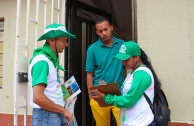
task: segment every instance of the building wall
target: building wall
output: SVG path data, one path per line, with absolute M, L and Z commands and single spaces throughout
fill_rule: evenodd
M 0 89 L 0 113 L 11 114 L 15 113 L 14 112 L 14 94 L 15 96 L 14 87 L 14 62 L 16 34 L 16 20 L 17 4 L 17 0 L 0 0 L 0 17 L 4 17 L 5 21 L 4 29 L 4 34 L 3 39 L 4 37 L 3 54 L 3 76 L 2 89 Z M 35 23 L 29 22 L 29 49 L 28 62 L 32 56 L 34 48 L 37 43 L 37 38 L 39 38 L 44 32 L 44 3 L 40 2 L 39 20 L 38 29 L 38 35 L 36 39 L 36 27 Z M 27 10 L 26 5 L 27 0 L 21 0 L 21 9 L 20 26 L 20 30 L 19 43 L 25 44 L 26 34 L 26 14 Z M 31 0 L 30 13 L 30 18 L 36 19 L 36 2 L 35 0 Z M 51 22 L 51 0 L 48 1 L 47 12 L 47 25 L 52 23 Z M 65 5 L 64 0 L 61 0 L 61 6 L 63 8 L 60 14 L 60 24 L 64 24 L 64 14 L 65 9 L 63 5 Z M 32 114 L 32 109 L 30 105 L 29 104 L 29 100 L 30 96 L 29 89 L 27 89 L 28 91 L 28 114 Z M 58 14 L 56 10 L 54 10 L 54 18 L 53 23 L 59 23 L 58 20 Z M 18 100 L 18 106 L 23 105 L 24 105 L 24 101 L 23 97 L 19 97 Z M 18 50 L 19 55 L 24 55 L 24 50 L 20 46 Z M 40 41 L 42 42 L 38 42 L 38 47 L 41 47 L 44 43 L 44 41 Z M 22 109 L 17 112 L 21 115 L 24 112 Z M 58 4 L 55 0 L 54 6 L 56 9 Z M 59 60 L 62 61 L 64 60 Z
M 171 122 L 179 122 L 194 123 L 194 54 L 194 0 L 137 0 L 137 18 L 138 42 L 142 48 L 146 51 L 152 62 L 154 68 L 160 79 L 162 83 L 162 87 L 168 99 L 171 111 Z M 15 48 L 16 14 L 17 0 L 0 0 L 0 17 L 5 17 L 5 23 L 4 44 L 3 51 L 4 55 L 3 60 L 3 87 L 0 91 L 0 98 L 1 102 L 0 107 L 0 113 L 13 114 L 14 110 L 13 68 Z M 32 39 L 29 53 L 30 57 L 31 57 L 34 46 L 35 39 L 33 39 L 35 30 L 33 24 L 29 24 L 31 25 L 30 29 L 32 33 L 30 40 Z M 25 6 L 24 6 L 21 20 L 24 25 L 25 23 Z M 32 3 L 32 9 L 34 9 L 31 14 L 34 18 L 35 8 L 35 3 Z M 43 30 L 39 29 L 39 34 L 42 34 Z M 26 30 L 22 30 L 21 32 L 23 36 Z M 29 114 L 31 114 L 31 108 L 29 105 Z M 24 103 L 21 99 L 19 103 Z M 27 3 L 23 2 L 22 6 Z M 47 16 L 48 20 L 49 20 L 50 16 Z M 25 29 L 23 24 L 22 28 Z
M 137 0 L 137 24 L 138 38 L 138 42 L 142 48 L 143 48 L 150 58 L 153 66 L 158 76 L 162 83 L 162 87 L 167 97 L 171 111 L 171 122 L 179 122 L 194 123 L 194 33 L 194 0 Z
M 14 94 L 15 96 L 14 87 L 14 79 L 13 81 L 14 75 L 14 63 L 16 34 L 16 19 L 17 5 L 17 1 L 15 0 L 1 0 L 0 3 L 0 16 L 5 18 L 4 19 L 5 23 L 4 28 L 5 28 L 4 33 L 3 62 L 3 78 L 2 89 L 0 89 L 0 96 L 1 102 L 0 109 L 0 113 L 11 114 L 15 113 L 14 112 Z M 21 5 L 20 31 L 20 37 L 19 43 L 25 43 L 25 36 L 26 30 L 25 32 L 26 26 L 26 0 L 22 0 Z M 29 55 L 30 57 L 32 55 L 32 51 L 35 47 L 35 43 L 34 45 L 35 39 L 34 39 L 35 34 L 33 31 L 32 33 L 29 37 L 30 43 L 30 48 Z M 24 105 L 24 98 L 22 97 L 18 97 L 18 106 L 23 105 Z M 23 54 L 24 56 L 24 49 L 20 48 L 19 49 L 19 54 Z M 32 27 L 28 30 L 35 31 L 34 26 L 36 25 L 30 24 L 31 26 Z M 35 2 L 31 2 L 31 8 L 35 9 Z M 34 9 L 31 13 L 31 18 L 35 18 L 34 14 L 35 10 Z M 28 112 L 31 113 L 32 109 L 28 104 Z M 24 113 L 23 109 L 19 109 L 17 113 Z M 28 94 L 28 101 L 29 99 L 29 92 Z
M 0 113 L 13 113 L 14 109 L 14 105 L 13 88 L 13 71 L 14 53 L 14 49 L 15 43 L 14 45 L 15 39 L 15 30 L 16 6 L 16 2 L 18 1 L 12 0 L 1 0 L 0 3 L 0 17 L 4 17 L 5 21 L 4 28 L 4 36 L 3 55 L 3 78 L 2 89 L 0 89 L 0 102 L 1 100 L 0 109 Z

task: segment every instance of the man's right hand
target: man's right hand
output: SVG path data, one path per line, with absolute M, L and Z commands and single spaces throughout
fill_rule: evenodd
M 65 111 L 62 113 L 65 118 L 66 118 L 68 125 L 70 125 L 73 121 L 73 113 L 69 112 L 66 108 Z

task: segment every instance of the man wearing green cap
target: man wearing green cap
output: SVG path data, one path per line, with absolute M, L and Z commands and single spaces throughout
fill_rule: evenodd
M 73 35 L 67 31 L 64 25 L 58 24 L 52 24 L 46 27 L 45 35 L 44 33 L 37 41 L 46 40 L 45 44 L 40 48 L 38 48 L 34 50 L 32 59 L 30 61 L 30 66 L 28 76 L 30 84 L 31 92 L 30 104 L 33 108 L 33 112 L 31 121 L 31 125 L 34 126 L 46 125 L 51 126 L 61 126 L 63 123 L 64 116 L 66 118 L 69 124 L 71 124 L 73 120 L 73 114 L 64 108 L 64 103 L 62 90 L 60 82 L 57 68 L 61 70 L 66 71 L 59 64 L 58 57 L 58 53 L 62 53 L 64 49 L 68 46 L 67 39 L 67 37 L 74 38 L 77 36 Z
M 106 84 L 117 82 L 119 87 L 121 89 L 124 78 L 123 67 L 121 60 L 116 59 L 114 57 L 119 51 L 120 46 L 124 43 L 124 41 L 113 36 L 112 35 L 113 27 L 110 23 L 108 19 L 104 18 L 102 18 L 96 21 L 96 33 L 99 37 L 98 41 L 94 43 L 88 48 L 87 53 L 86 65 L 87 79 L 87 83 L 88 93 L 90 93 L 90 87 L 94 86 L 98 86 L 102 79 Z M 90 101 L 90 105 L 92 110 L 92 112 L 96 121 L 96 125 L 99 126 L 110 126 L 111 110 L 117 122 L 117 126 L 120 126 L 120 120 L 119 113 L 120 109 L 114 106 L 102 107 L 100 107 L 98 103 L 92 99 L 91 98 L 89 94 Z

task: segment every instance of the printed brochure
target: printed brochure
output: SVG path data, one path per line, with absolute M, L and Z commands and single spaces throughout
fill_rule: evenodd
M 64 99 L 64 101 L 70 98 L 71 99 L 78 95 L 80 92 L 81 94 L 81 91 L 78 85 L 78 84 L 75 79 L 74 76 L 70 77 L 62 86 L 63 93 Z

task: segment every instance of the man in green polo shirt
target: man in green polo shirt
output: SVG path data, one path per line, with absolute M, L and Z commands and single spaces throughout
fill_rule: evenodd
M 99 81 L 103 79 L 106 84 L 117 82 L 120 89 L 121 89 L 124 78 L 123 67 L 122 62 L 115 58 L 114 57 L 119 51 L 119 50 L 121 46 L 124 42 L 125 41 L 117 38 L 116 38 L 112 35 L 113 27 L 110 23 L 108 19 L 104 18 L 102 18 L 96 21 L 96 33 L 99 37 L 98 41 L 97 41 L 91 45 L 90 46 L 87 51 L 86 67 L 87 77 L 87 82 L 88 94 L 90 91 L 90 87 L 99 85 Z M 100 107 L 98 103 L 89 96 L 91 109 L 93 114 L 96 121 L 96 125 L 99 126 L 110 126 L 110 111 L 112 111 L 113 115 L 114 115 L 117 122 L 117 126 L 120 126 L 120 119 L 119 115 L 120 109 L 114 106 L 104 107 Z

